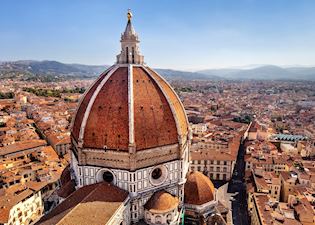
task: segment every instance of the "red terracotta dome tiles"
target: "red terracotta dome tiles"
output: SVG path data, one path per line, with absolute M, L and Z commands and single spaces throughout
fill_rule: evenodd
M 87 148 L 108 149 L 122 151 L 128 151 L 129 145 L 133 140 L 137 151 L 179 143 L 179 134 L 184 139 L 188 129 L 186 115 L 178 97 L 166 82 L 157 74 L 151 69 L 135 65 L 129 66 L 133 71 L 128 71 L 128 66 L 118 66 L 112 69 L 107 73 L 109 77 L 104 74 L 96 81 L 83 98 L 77 112 L 73 127 L 72 134 L 77 142 L 81 134 L 83 141 L 83 147 Z M 128 101 L 134 102 L 128 106 Z M 89 108 L 89 112 L 85 111 Z
M 111 76 L 104 85 L 98 94 L 91 109 L 86 125 L 84 133 L 84 139 L 83 146 L 93 148 L 103 148 L 120 150 L 124 151 L 128 151 L 129 139 L 128 140 L 129 133 L 128 120 L 128 72 L 127 67 L 119 67 Z
M 82 99 L 77 111 L 75 117 L 72 129 L 72 134 L 74 138 L 78 141 L 79 137 L 80 130 L 84 115 L 85 112 L 88 104 L 94 92 L 101 82 L 109 72 L 109 70 L 105 72 L 100 76 L 99 77 L 93 85 L 84 96 L 81 97 L 84 99 Z
M 187 135 L 188 131 L 187 121 L 185 112 L 183 107 L 179 99 L 176 95 L 175 93 L 167 82 L 153 70 L 151 68 L 147 67 L 146 67 L 150 72 L 150 73 L 153 77 L 159 84 L 163 89 L 163 90 L 168 97 L 170 101 L 170 104 L 172 104 L 174 108 L 175 113 L 179 123 L 180 132 L 182 136 Z
M 134 120 L 135 124 L 134 126 L 136 149 L 139 150 L 161 146 L 178 143 L 177 131 L 174 117 L 169 106 L 166 98 L 154 80 L 140 67 L 134 67 L 133 71 L 134 105 Z

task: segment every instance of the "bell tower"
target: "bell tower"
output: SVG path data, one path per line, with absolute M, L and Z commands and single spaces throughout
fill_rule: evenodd
M 142 64 L 144 63 L 144 59 L 143 55 L 140 54 L 139 44 L 140 42 L 137 34 L 134 29 L 131 21 L 132 19 L 132 14 L 129 8 L 127 15 L 127 19 L 128 19 L 127 25 L 123 34 L 121 34 L 121 41 L 120 39 L 121 45 L 121 52 L 117 57 L 117 64 Z

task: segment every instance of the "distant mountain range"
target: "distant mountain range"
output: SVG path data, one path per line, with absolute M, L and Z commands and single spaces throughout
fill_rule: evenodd
M 155 70 L 167 79 L 174 80 L 214 80 L 231 79 L 235 80 L 242 79 L 267 80 L 315 80 L 315 67 L 290 67 L 286 68 L 270 65 L 264 65 L 262 66 L 258 66 L 254 68 L 238 69 L 231 68 L 223 69 L 215 69 L 203 70 L 195 72 L 182 71 L 169 69 L 157 69 Z M 94 78 L 109 67 L 108 65 L 94 65 L 72 64 L 66 64 L 55 61 L 45 61 L 23 60 L 18 61 L 6 62 L 0 62 L 0 78 L 13 78 L 17 77 L 32 80 L 44 77 L 50 81 L 50 79 L 62 79 L 85 78 Z
M 289 67 L 285 68 L 277 66 L 271 65 L 262 65 L 264 66 L 259 66 L 255 68 L 247 69 L 214 69 L 204 70 L 198 71 L 199 73 L 218 76 L 222 78 L 229 79 L 233 79 L 237 80 L 239 79 L 270 80 L 315 80 L 315 67 Z
M 223 79 L 219 76 L 214 75 L 210 74 L 206 74 L 198 72 L 192 72 L 175 70 L 167 69 L 156 69 L 154 70 L 167 79 L 176 80 L 182 80 L 180 79 L 187 80 L 221 80 Z
M 82 77 L 91 77 L 99 75 L 103 71 L 109 67 L 105 65 L 103 66 L 84 65 L 78 64 L 65 64 L 60 62 L 54 61 L 43 61 L 23 60 L 19 60 L 21 61 L 5 62 L 0 63 L 0 72 L 8 71 L 21 72 L 25 72 L 36 75 L 50 75 L 59 76 Z
M 31 78 L 43 76 L 51 76 L 61 78 L 92 78 L 97 76 L 104 71 L 109 67 L 108 65 L 98 66 L 93 65 L 73 64 L 66 64 L 55 61 L 46 61 L 20 60 L 22 61 L 4 62 L 0 62 L 0 78 L 13 78 L 16 74 L 20 77 L 24 75 L 28 78 L 32 77 Z M 198 79 L 209 79 L 216 80 L 221 79 L 220 77 L 209 75 L 211 74 L 203 74 L 196 72 L 191 72 L 174 70 L 166 69 L 156 69 L 156 71 L 166 78 L 169 79 L 185 79 L 189 80 Z

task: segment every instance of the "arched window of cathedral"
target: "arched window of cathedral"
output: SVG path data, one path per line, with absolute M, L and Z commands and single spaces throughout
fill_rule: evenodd
M 108 171 L 105 171 L 103 174 L 103 180 L 109 183 L 111 183 L 114 179 L 114 177 L 112 173 Z

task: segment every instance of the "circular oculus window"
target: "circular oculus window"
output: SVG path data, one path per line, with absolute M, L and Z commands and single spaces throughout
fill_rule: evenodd
M 152 179 L 156 180 L 160 178 L 162 175 L 162 170 L 160 168 L 156 168 L 152 171 L 151 175 Z
M 96 178 L 97 182 L 100 182 L 105 181 L 105 182 L 114 184 L 116 183 L 116 179 L 115 175 L 111 170 L 107 169 L 103 168 L 105 169 L 102 169 L 98 171 L 97 170 Z
M 168 173 L 168 171 L 166 167 L 164 166 L 159 166 L 157 167 L 156 167 L 151 171 L 150 176 L 150 182 L 154 185 L 158 185 L 162 184 L 166 180 Z
M 109 183 L 113 182 L 114 178 L 113 174 L 111 172 L 107 171 L 105 171 L 102 176 L 104 181 Z

